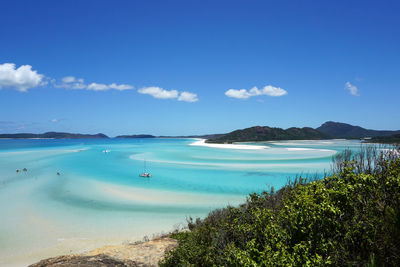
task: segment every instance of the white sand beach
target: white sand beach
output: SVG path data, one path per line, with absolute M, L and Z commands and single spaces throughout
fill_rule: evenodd
M 243 149 L 250 150 L 267 149 L 271 147 L 266 146 L 251 145 L 235 144 L 217 144 L 205 143 L 206 139 L 200 139 L 196 141 L 190 144 L 190 145 L 195 146 L 202 146 L 214 148 L 231 149 Z

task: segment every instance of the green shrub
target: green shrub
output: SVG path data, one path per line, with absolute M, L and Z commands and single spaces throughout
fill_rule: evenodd
M 376 170 L 367 174 L 358 172 L 355 165 L 350 164 L 339 173 L 318 181 L 306 182 L 300 179 L 276 192 L 265 192 L 261 194 L 251 194 L 244 205 L 237 207 L 229 207 L 211 212 L 205 219 L 189 220 L 190 231 L 172 235 L 179 241 L 179 247 L 167 253 L 166 257 L 159 265 L 164 266 L 296 266 L 300 265 L 313 266 L 383 266 L 400 266 L 400 159 L 382 160 L 376 163 Z

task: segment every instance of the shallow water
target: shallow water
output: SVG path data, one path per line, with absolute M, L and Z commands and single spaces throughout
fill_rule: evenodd
M 0 265 L 20 265 L 34 262 L 41 258 L 73 252 L 80 252 L 98 247 L 105 244 L 116 244 L 138 240 L 144 236 L 171 230 L 185 223 L 187 217 L 203 217 L 212 209 L 229 205 L 236 205 L 244 201 L 247 194 L 282 187 L 289 178 L 301 173 L 320 174 L 329 170 L 332 155 L 348 147 L 358 148 L 360 142 L 341 140 L 304 141 L 290 141 L 257 143 L 252 145 L 267 145 L 268 149 L 252 150 L 224 149 L 189 145 L 196 140 L 184 139 L 86 139 L 82 140 L 0 140 Z M 144 179 L 137 175 L 143 171 L 144 160 L 153 177 Z M 15 172 L 27 168 L 27 172 Z M 110 153 L 102 152 L 110 149 Z

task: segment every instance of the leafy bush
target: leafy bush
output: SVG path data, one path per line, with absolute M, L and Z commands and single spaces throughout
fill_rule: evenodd
M 300 265 L 317 266 L 342 266 L 346 265 L 367 266 L 400 266 L 400 158 L 382 158 L 374 166 L 374 170 L 367 173 L 358 172 L 356 163 L 346 165 L 341 172 L 317 181 L 307 182 L 301 178 L 278 191 L 265 192 L 261 194 L 251 194 L 244 205 L 237 207 L 230 207 L 213 211 L 204 219 L 190 219 L 188 224 L 190 231 L 172 235 L 179 241 L 179 247 L 167 253 L 166 257 L 159 265 L 164 266 L 296 266 Z

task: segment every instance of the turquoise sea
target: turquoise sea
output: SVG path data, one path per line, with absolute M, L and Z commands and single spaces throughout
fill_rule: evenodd
M 139 241 L 142 237 L 169 231 L 184 225 L 187 217 L 203 217 L 212 209 L 242 203 L 249 193 L 282 187 L 289 179 L 297 174 L 322 174 L 330 171 L 331 158 L 336 153 L 348 147 L 359 148 L 359 141 L 337 140 L 268 142 L 245 145 L 264 146 L 269 148 L 255 150 L 219 148 L 189 145 L 197 141 L 192 139 L 93 139 L 57 140 L 48 139 L 24 140 L 10 140 L 0 140 L 0 265 L 21 265 L 34 262 L 40 259 L 61 254 L 87 251 L 108 244 Z M 144 167 L 144 163 L 153 176 L 149 178 L 138 177 Z

